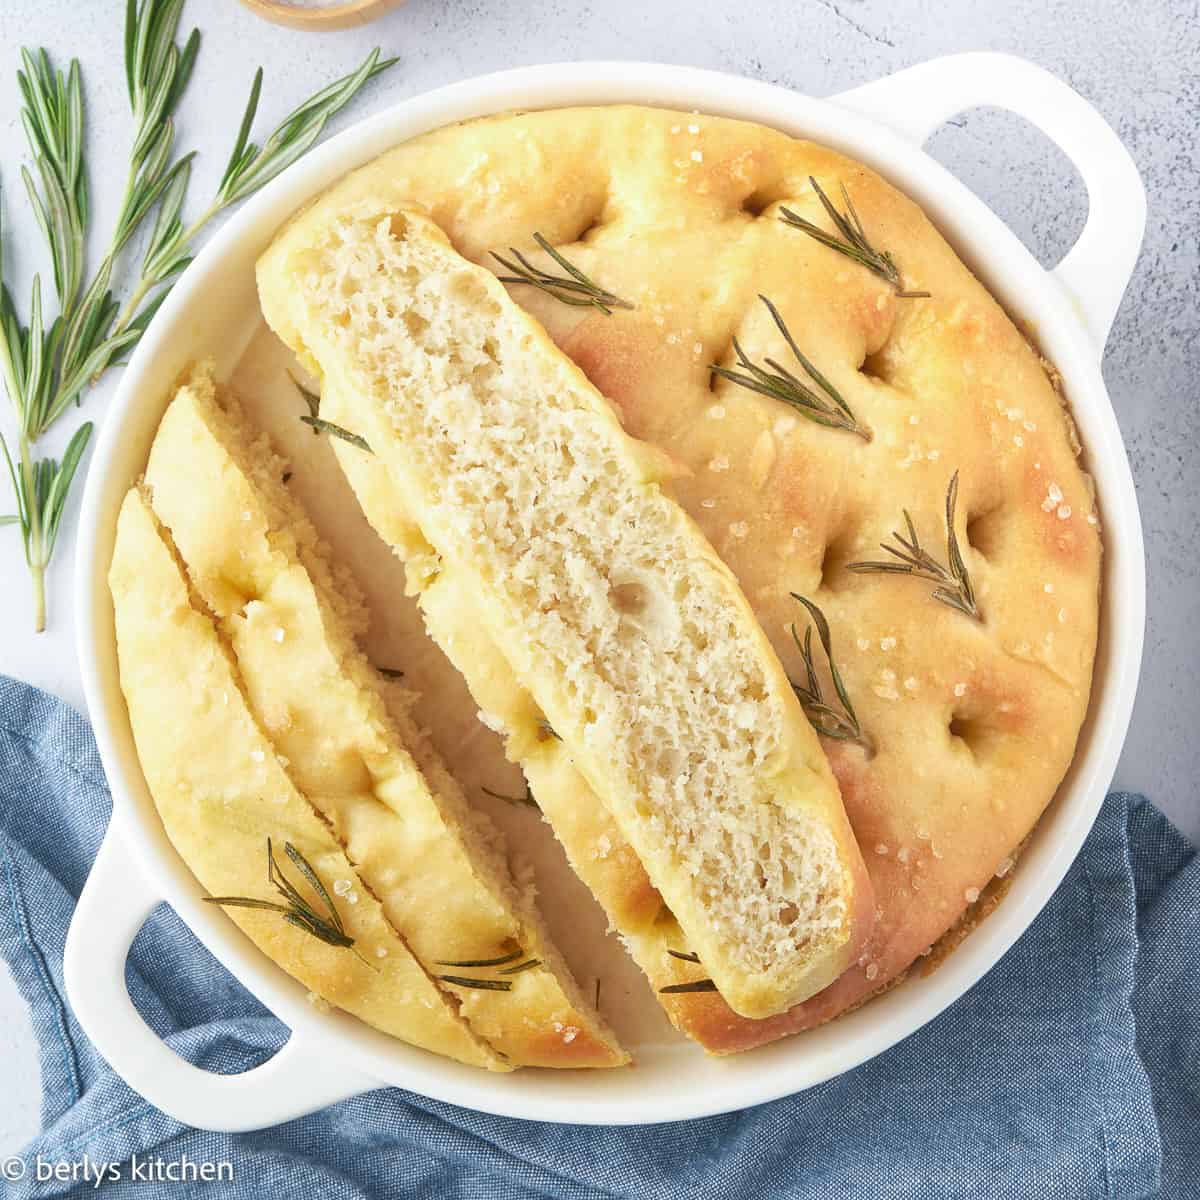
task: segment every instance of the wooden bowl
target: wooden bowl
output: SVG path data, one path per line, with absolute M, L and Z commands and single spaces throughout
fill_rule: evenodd
M 405 0 L 344 0 L 340 3 L 331 1 L 318 7 L 306 7 L 298 3 L 289 3 L 285 0 L 242 0 L 243 4 L 257 15 L 276 24 L 306 31 L 333 31 L 367 23 L 398 7 Z

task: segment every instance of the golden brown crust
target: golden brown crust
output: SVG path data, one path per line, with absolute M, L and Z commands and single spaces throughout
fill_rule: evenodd
M 328 889 L 355 875 L 338 842 L 291 783 L 248 708 L 232 664 L 211 619 L 193 605 L 185 575 L 142 493 L 135 485 L 122 504 L 109 580 L 114 602 L 120 676 L 142 769 L 169 837 L 200 882 L 213 895 L 274 900 L 265 862 L 268 837 L 288 875 L 299 881 L 283 854 L 285 844 L 292 841 Z M 473 1035 L 388 922 L 375 897 L 366 892 L 353 902 L 334 900 L 354 947 L 333 947 L 281 920 L 279 915 L 240 907 L 225 910 L 260 949 L 318 996 L 391 1035 L 464 1062 L 504 1071 L 510 1068 Z
M 484 263 L 491 249 L 528 248 L 537 229 L 587 274 L 637 306 L 611 315 L 569 308 L 526 286 L 511 291 L 619 408 L 628 431 L 666 450 L 687 472 L 669 486 L 736 573 L 786 667 L 800 669 L 788 628 L 802 619 L 790 591 L 812 596 L 829 616 L 841 673 L 879 753 L 868 761 L 856 745 L 826 744 L 878 896 L 880 923 L 861 962 L 824 993 L 764 1028 L 760 1040 L 828 1019 L 895 978 L 957 921 L 1038 820 L 1070 761 L 1088 702 L 1099 608 L 1100 541 L 1089 480 L 1078 463 L 1068 420 L 1037 358 L 1013 324 L 913 203 L 864 167 L 821 147 L 744 123 L 665 111 L 616 107 L 505 116 L 439 131 L 398 148 L 336 186 L 319 204 L 340 207 L 358 199 L 424 205 L 465 255 Z M 710 362 L 729 362 L 733 334 L 754 358 L 784 353 L 756 297 L 762 291 L 778 304 L 797 340 L 874 432 L 871 443 L 797 419 L 788 408 L 723 382 L 710 389 Z M 985 619 L 981 625 L 934 601 L 923 581 L 849 573 L 846 562 L 875 557 L 908 508 L 927 546 L 944 555 L 944 499 L 954 470 L 960 474 L 957 530 Z M 883 281 L 779 221 L 779 201 L 828 227 L 806 179 L 812 173 L 835 199 L 844 183 L 873 242 L 894 252 L 909 286 L 929 289 L 930 299 L 900 300 Z M 742 1041 L 716 1020 L 705 1043 L 717 1050 Z M 709 999 L 690 996 L 691 1012 L 708 1007 Z

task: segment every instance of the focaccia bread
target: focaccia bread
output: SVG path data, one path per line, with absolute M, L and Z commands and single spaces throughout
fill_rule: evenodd
M 353 946 L 333 946 L 285 922 L 278 913 L 232 906 L 227 913 L 262 951 L 318 996 L 396 1038 L 469 1064 L 507 1071 L 507 1064 L 477 1038 L 410 952 L 371 893 L 358 885 L 356 873 L 333 835 L 292 784 L 246 704 L 235 670 L 210 618 L 196 608 L 172 545 L 155 519 L 144 493 L 134 486 L 122 504 L 109 579 L 114 605 L 120 678 L 143 773 L 171 841 L 204 888 L 213 896 L 280 901 L 267 876 L 268 838 L 287 876 L 304 891 L 309 891 L 283 852 L 292 842 L 330 894 Z M 307 897 L 321 911 L 314 894 Z
M 144 477 L 155 513 L 169 532 L 193 585 L 230 647 L 249 706 L 293 782 L 344 844 L 358 876 L 425 968 L 447 992 L 472 1030 L 514 1065 L 554 1067 L 622 1066 L 629 1058 L 580 992 L 535 909 L 532 882 L 518 885 L 510 875 L 500 834 L 466 803 L 459 786 L 409 716 L 404 695 L 381 679 L 354 643 L 365 617 L 353 577 L 331 566 L 308 518 L 282 482 L 288 467 L 227 394 L 220 403 L 209 371 L 198 367 L 173 397 L 154 440 Z
M 534 265 L 562 274 L 532 238 L 538 231 L 577 268 L 634 307 L 603 311 L 569 306 L 529 285 L 509 289 L 619 410 L 626 430 L 668 452 L 684 471 L 663 484 L 687 509 L 734 572 L 793 679 L 805 679 L 790 628 L 804 636 L 806 620 L 792 592 L 816 601 L 829 620 L 839 672 L 875 754 L 854 741 L 824 741 L 875 887 L 880 919 L 858 962 L 830 988 L 779 1021 L 795 1029 L 831 1018 L 891 982 L 964 918 L 989 882 L 1006 874 L 1070 763 L 1088 702 L 1098 620 L 1101 546 L 1096 508 L 1068 415 L 1035 351 L 914 203 L 864 166 L 822 147 L 759 126 L 696 114 L 616 106 L 507 115 L 439 130 L 395 149 L 332 187 L 308 215 L 412 204 L 425 208 L 466 257 L 509 275 L 489 254 L 520 248 Z M 799 371 L 758 294 L 772 299 L 797 343 L 871 432 L 871 441 L 812 423 L 784 404 L 712 376 L 711 363 L 734 367 L 733 336 L 756 364 L 769 357 Z M 879 548 L 910 514 L 924 546 L 946 564 L 945 500 L 957 469 L 957 537 L 983 620 L 977 621 L 931 598 L 933 585 L 918 578 L 851 573 L 849 562 L 886 558 Z M 929 290 L 929 298 L 900 298 L 891 284 L 781 219 L 783 207 L 836 233 L 809 181 L 811 175 L 843 212 L 843 185 L 873 245 L 891 252 L 909 290 Z M 590 832 L 600 862 L 615 851 L 602 820 Z
M 324 218 L 320 211 L 289 229 L 260 264 L 260 294 L 267 319 L 355 414 L 352 430 L 382 459 L 424 537 L 480 598 L 476 611 L 594 792 L 601 797 L 677 919 L 692 953 L 730 1006 L 746 1016 L 770 1016 L 824 988 L 854 960 L 874 915 L 865 871 L 824 755 L 778 662 L 731 575 L 686 515 L 658 486 L 663 458 L 623 434 L 607 402 L 487 272 L 460 258 L 434 223 L 411 210 L 366 210 Z

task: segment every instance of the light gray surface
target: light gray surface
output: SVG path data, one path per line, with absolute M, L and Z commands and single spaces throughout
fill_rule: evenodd
M 816 95 L 830 94 L 937 55 L 974 48 L 1021 54 L 1058 74 L 1096 104 L 1118 131 L 1143 171 L 1150 203 L 1145 251 L 1109 342 L 1104 369 L 1138 481 L 1149 559 L 1149 617 L 1141 692 L 1115 783 L 1146 792 L 1195 839 L 1200 839 L 1200 808 L 1193 783 L 1200 773 L 1196 676 L 1200 661 L 1200 575 L 1196 563 L 1200 506 L 1200 326 L 1197 234 L 1200 200 L 1195 128 L 1200 102 L 1200 18 L 1194 3 L 1151 0 L 1137 5 L 1091 0 L 1015 0 L 1010 4 L 935 4 L 920 0 L 706 0 L 612 0 L 600 5 L 549 0 L 416 0 L 371 27 L 332 35 L 301 34 L 264 25 L 231 0 L 190 0 L 187 17 L 203 26 L 205 41 L 180 126 L 180 144 L 200 149 L 192 195 L 207 196 L 222 166 L 255 65 L 267 68 L 262 120 L 277 120 L 310 90 L 349 68 L 375 43 L 401 56 L 401 64 L 354 109 L 351 118 L 443 83 L 509 66 L 558 60 L 634 58 L 697 65 L 752 76 Z M 106 230 L 123 178 L 127 122 L 120 60 L 120 0 L 9 0 L 0 7 L 0 173 L 12 279 L 25 280 L 28 268 L 46 269 L 15 174 L 24 157 L 14 76 L 18 45 L 42 45 L 82 60 L 87 94 L 98 227 Z M 992 205 L 1047 266 L 1060 258 L 1082 226 L 1086 205 L 1081 185 L 1057 150 L 1016 117 L 978 111 L 955 121 L 933 137 L 930 149 Z M 74 517 L 62 535 L 52 586 L 52 632 L 34 639 L 16 534 L 0 529 L 0 671 L 29 680 L 83 706 L 74 658 L 69 589 Z M 36 1132 L 39 1088 L 29 1020 L 8 979 L 0 971 L 0 1155 Z M 87 401 L 87 416 L 101 416 L 111 380 Z M 6 402 L 0 429 L 12 428 Z

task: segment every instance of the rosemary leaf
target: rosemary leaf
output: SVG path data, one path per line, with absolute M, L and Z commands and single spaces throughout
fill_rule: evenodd
M 949 483 L 945 504 L 945 518 L 947 530 L 947 565 L 943 565 L 922 547 L 911 516 L 907 509 L 902 510 L 907 533 L 893 532 L 894 545 L 881 542 L 881 549 L 893 556 L 891 560 L 855 562 L 848 564 L 848 569 L 857 573 L 906 575 L 934 583 L 933 598 L 975 620 L 983 621 L 965 562 L 962 557 L 955 529 L 955 516 L 959 475 L 956 469 Z
M 510 991 L 512 987 L 512 982 L 508 980 L 500 980 L 475 978 L 453 975 L 443 974 L 437 976 L 438 979 L 454 986 L 479 990 Z
M 388 679 L 394 680 L 404 678 L 405 674 L 403 670 L 379 666 L 375 667 L 379 674 Z
M 492 798 L 527 807 L 540 811 L 540 806 L 537 802 L 528 783 L 526 783 L 526 789 L 524 795 L 514 795 L 493 790 L 485 786 L 481 786 L 481 790 L 487 795 Z
M 310 425 L 317 434 L 323 432 L 341 439 L 368 453 L 374 453 L 366 440 L 361 436 L 322 418 L 303 414 L 299 419 L 306 424 Z
M 668 949 L 667 953 L 674 958 L 693 963 L 700 963 L 699 956 L 693 952 L 682 952 L 672 949 Z
M 495 252 L 491 255 L 511 274 L 498 276 L 499 281 L 510 284 L 529 284 L 567 305 L 579 307 L 593 307 L 611 317 L 613 308 L 633 309 L 633 305 L 596 284 L 552 246 L 540 232 L 534 232 L 534 242 L 566 273 L 560 276 L 534 265 L 517 249 L 509 247 L 510 258 L 506 258 Z
M 461 968 L 474 968 L 500 966 L 513 962 L 521 958 L 524 952 L 522 949 L 518 948 L 513 951 L 497 957 L 485 959 L 461 960 L 435 960 L 437 965 Z
M 500 970 L 498 974 L 508 976 L 518 974 L 541 965 L 541 960 L 535 959 L 529 959 L 515 966 Z
M 717 992 L 717 987 L 711 979 L 702 979 L 696 981 L 669 985 L 659 989 L 660 994 L 676 994 L 710 992 Z
M 814 177 L 808 179 L 838 234 L 833 235 L 785 206 L 781 207 L 780 220 L 785 224 L 801 230 L 820 243 L 860 264 L 890 285 L 898 297 L 905 298 L 929 297 L 930 292 L 903 290 L 900 270 L 890 252 L 876 250 L 869 241 L 845 185 L 840 184 L 846 211 L 840 214 Z
M 816 388 L 809 385 L 773 359 L 764 359 L 765 368 L 752 362 L 735 336 L 732 343 L 739 369 L 727 368 L 714 363 L 710 368 L 712 373 L 759 394 L 787 403 L 803 416 L 817 424 L 853 433 L 869 442 L 873 436 L 867 427 L 858 422 L 849 406 L 834 386 L 800 350 L 775 305 L 764 295 L 759 296 L 789 348 Z

